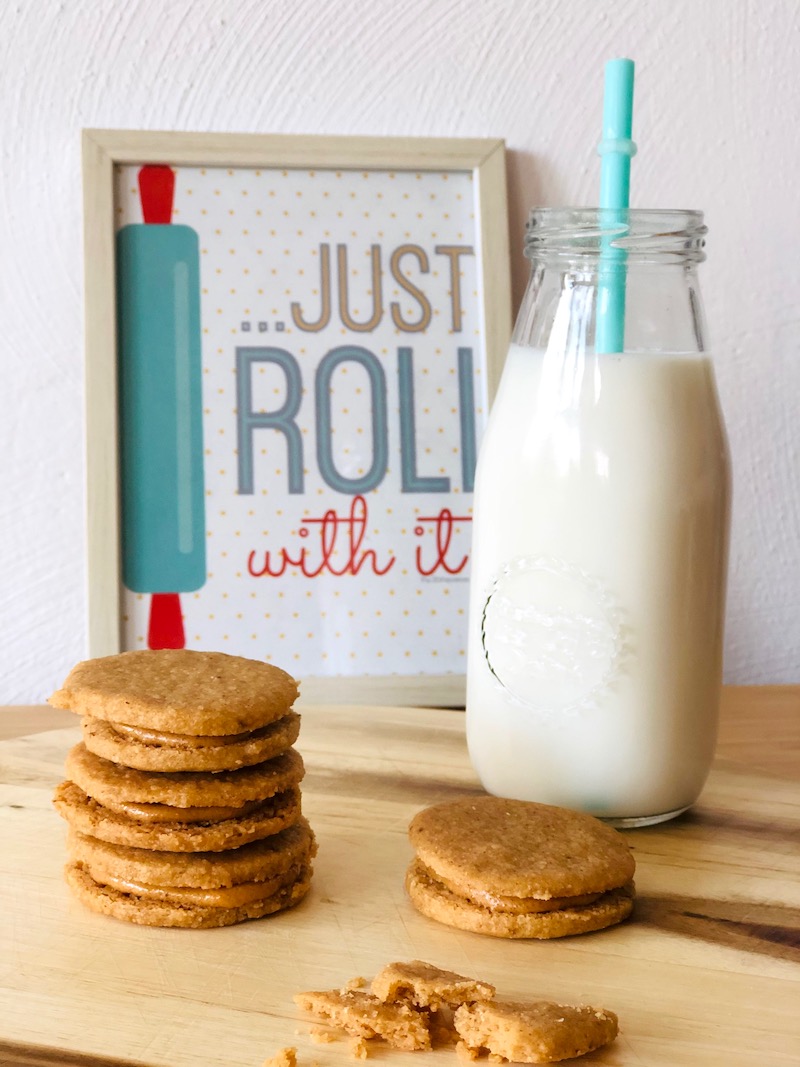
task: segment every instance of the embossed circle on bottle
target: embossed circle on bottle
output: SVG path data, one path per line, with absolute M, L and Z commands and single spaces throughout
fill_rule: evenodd
M 540 711 L 564 711 L 590 706 L 619 670 L 623 643 L 619 612 L 606 588 L 586 572 L 564 561 L 550 557 L 522 557 L 507 563 L 494 578 L 482 615 L 482 643 L 488 666 L 499 683 L 521 704 Z

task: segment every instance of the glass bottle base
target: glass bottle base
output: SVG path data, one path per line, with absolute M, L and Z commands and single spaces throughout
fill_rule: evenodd
M 611 817 L 597 816 L 601 821 L 617 829 L 629 829 L 650 826 L 668 821 L 686 812 L 691 805 L 686 806 L 667 812 L 648 816 L 634 817 Z

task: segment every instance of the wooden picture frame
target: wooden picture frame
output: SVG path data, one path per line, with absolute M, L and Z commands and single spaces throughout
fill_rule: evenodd
M 211 134 L 101 130 L 83 131 L 84 184 L 88 594 L 89 655 L 110 655 L 123 648 L 122 623 L 121 476 L 118 365 L 121 311 L 118 305 L 116 233 L 121 206 L 118 202 L 119 175 L 127 168 L 173 168 L 179 176 L 188 168 L 210 169 L 224 180 L 255 174 L 314 177 L 373 178 L 373 188 L 395 176 L 407 185 L 412 175 L 424 184 L 434 174 L 445 188 L 447 176 L 472 183 L 474 212 L 475 313 L 479 321 L 479 341 L 483 420 L 497 385 L 511 330 L 511 317 L 505 151 L 502 140 Z M 464 706 L 464 672 L 438 672 L 417 664 L 417 670 L 327 675 L 293 670 L 292 661 L 276 649 L 275 661 L 300 677 L 305 701 Z M 455 269 L 465 262 L 451 251 L 442 261 L 450 268 L 451 290 L 457 283 Z M 237 324 L 237 329 L 270 329 L 269 322 Z M 394 278 L 412 296 L 414 287 L 395 273 Z M 419 253 L 409 261 L 418 267 L 424 257 Z M 224 647 L 231 652 L 247 654 L 246 650 Z M 263 647 L 249 654 L 264 657 Z M 411 219 L 406 232 L 415 237 Z M 411 187 L 409 204 L 417 193 Z

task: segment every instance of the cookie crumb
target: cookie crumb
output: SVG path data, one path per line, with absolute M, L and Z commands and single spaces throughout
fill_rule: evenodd
M 462 1061 L 469 1062 L 474 1061 L 478 1059 L 479 1051 L 465 1043 L 464 1041 L 458 1041 L 456 1044 L 456 1052 L 458 1056 Z
M 359 976 L 349 979 L 342 988 L 342 992 L 348 992 L 363 989 L 367 984 L 366 978 Z
M 316 1027 L 311 1029 L 310 1034 L 312 1041 L 317 1044 L 322 1044 L 333 1043 L 338 1040 L 336 1033 L 330 1030 L 326 1030 L 321 1028 Z
M 262 1067 L 297 1067 L 297 1048 L 289 1046 L 282 1049 L 274 1056 L 263 1061 Z
M 436 1017 L 440 1013 L 436 1013 L 432 1019 L 431 1028 L 431 1036 L 433 1044 L 438 1047 L 456 1045 L 459 1039 L 458 1035 L 452 1025 L 448 1025 L 444 1022 L 439 1022 Z M 451 1024 L 452 1022 L 452 1013 L 448 1013 Z
M 363 1038 L 356 1038 L 351 1043 L 351 1054 L 354 1059 L 364 1060 L 368 1058 L 369 1054 L 368 1042 Z

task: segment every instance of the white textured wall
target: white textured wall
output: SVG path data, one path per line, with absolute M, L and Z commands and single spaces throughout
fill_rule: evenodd
M 0 702 L 40 701 L 86 651 L 84 504 L 80 128 L 93 126 L 168 129 L 389 135 L 500 136 L 508 141 L 516 300 L 526 280 L 519 238 L 529 204 L 595 203 L 598 171 L 595 154 L 604 59 L 627 53 L 638 62 L 634 136 L 641 144 L 633 176 L 633 206 L 704 207 L 710 228 L 709 261 L 702 270 L 708 315 L 735 466 L 735 504 L 726 667 L 729 682 L 800 682 L 800 584 L 798 478 L 800 376 L 798 274 L 800 139 L 800 10 L 793 0 L 482 0 L 373 0 L 21 0 L 0 4 L 0 99 L 2 103 L 0 221 Z

